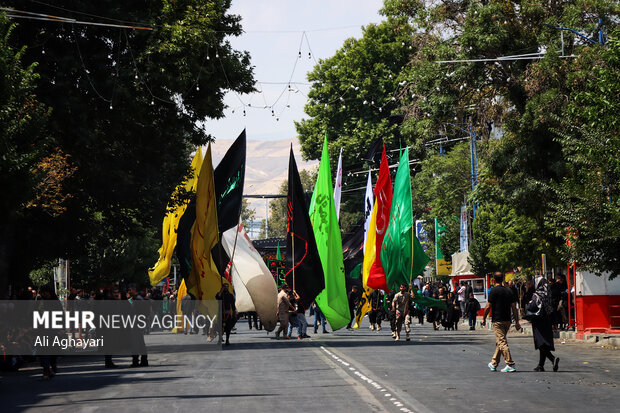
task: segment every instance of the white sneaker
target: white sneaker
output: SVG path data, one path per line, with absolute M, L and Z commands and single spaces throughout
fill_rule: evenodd
M 507 373 L 516 372 L 516 367 L 515 369 L 513 364 L 513 366 L 506 365 L 501 371 Z
M 491 363 L 493 362 L 489 362 L 488 365 L 489 369 L 492 371 L 497 371 L 497 370 L 496 366 Z

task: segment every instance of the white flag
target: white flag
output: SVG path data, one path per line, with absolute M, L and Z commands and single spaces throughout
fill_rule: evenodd
M 338 163 L 333 194 L 334 198 L 334 202 L 337 218 L 339 221 L 339 213 L 341 200 L 342 180 L 342 149 L 341 147 Z
M 264 327 L 268 331 L 274 330 L 277 322 L 277 289 L 273 276 L 245 232 L 242 224 L 223 232 L 222 245 L 229 256 L 233 259 L 233 265 L 230 269 L 235 293 L 235 304 L 238 312 L 256 311 Z M 237 238 L 235 247 L 235 236 Z
M 364 251 L 366 251 L 366 243 L 367 235 L 370 224 L 372 212 L 374 204 L 374 196 L 372 186 L 371 171 L 369 170 L 366 190 L 364 204 L 365 211 L 364 212 L 365 216 L 364 227 Z

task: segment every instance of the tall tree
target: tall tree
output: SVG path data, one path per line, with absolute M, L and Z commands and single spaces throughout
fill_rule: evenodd
M 23 64 L 23 58 L 27 48 L 13 48 L 15 26 L 9 22 L 4 13 L 0 13 L 0 145 L 2 153 L 0 157 L 0 185 L 2 192 L 0 199 L 0 214 L 3 218 L 0 222 L 0 291 L 4 291 L 8 280 L 7 276 L 11 269 L 12 258 L 23 253 L 19 241 L 27 239 L 29 234 L 23 228 L 25 220 L 49 214 L 57 216 L 64 212 L 67 194 L 63 187 L 64 178 L 71 172 L 66 168 L 67 156 L 55 147 L 46 132 L 46 127 L 49 110 L 37 99 L 35 88 L 38 77 L 35 64 Z
M 557 236 L 568 238 L 565 258 L 571 262 L 577 262 L 598 273 L 608 272 L 612 278 L 620 274 L 620 174 L 620 144 L 618 112 L 620 108 L 620 30 L 616 29 L 609 34 L 608 48 L 593 47 L 572 62 L 570 74 L 565 78 L 570 91 L 562 116 L 556 118 L 559 125 L 554 131 L 558 142 L 562 145 L 563 153 L 567 160 L 566 173 L 561 181 L 551 185 L 555 197 L 551 204 L 551 212 L 546 218 L 550 228 L 555 230 Z
M 160 0 L 150 2 L 107 0 L 103 3 L 78 0 L 61 0 L 51 4 L 19 0 L 4 2 L 15 9 L 91 21 L 153 28 L 144 30 L 88 25 L 66 24 L 36 20 L 21 20 L 12 42 L 19 47 L 29 45 L 23 57 L 26 66 L 36 62 L 41 77 L 35 92 L 41 102 L 52 109 L 49 122 L 49 133 L 75 171 L 63 184 L 72 197 L 66 201 L 66 210 L 60 219 L 45 219 L 37 223 L 39 236 L 29 242 L 41 255 L 69 257 L 85 254 L 91 234 L 118 240 L 132 229 L 138 232 L 161 222 L 168 196 L 188 172 L 187 162 L 191 149 L 212 139 L 198 126 L 206 119 L 223 117 L 223 97 L 227 90 L 243 93 L 253 91 L 253 77 L 248 53 L 234 50 L 226 38 L 241 35 L 240 17 L 228 13 L 231 0 L 220 0 L 211 2 Z M 21 273 L 19 267 L 29 267 L 31 258 L 10 259 L 16 273 Z

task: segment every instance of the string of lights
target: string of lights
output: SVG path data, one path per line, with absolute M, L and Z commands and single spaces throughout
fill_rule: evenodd
M 262 100 L 261 104 L 252 103 L 254 93 L 245 98 L 237 92 L 233 91 L 239 103 L 236 107 L 231 108 L 232 113 L 241 109 L 245 117 L 247 109 L 268 110 L 277 122 L 284 112 L 291 109 L 291 97 L 295 94 L 300 94 L 306 98 L 310 97 L 303 89 L 315 86 L 321 87 L 328 83 L 339 86 L 340 92 L 331 100 L 325 101 L 315 98 L 314 104 L 321 104 L 326 108 L 337 105 L 345 111 L 348 103 L 356 101 L 376 110 L 380 113 L 388 109 L 389 105 L 396 105 L 407 93 L 408 81 L 401 81 L 393 93 L 382 97 L 371 97 L 360 91 L 360 87 L 350 80 L 344 79 L 334 79 L 329 81 L 303 82 L 293 80 L 305 51 L 304 44 L 307 51 L 308 59 L 312 59 L 315 65 L 319 65 L 307 33 L 334 30 L 339 30 L 358 26 L 343 26 L 339 27 L 323 28 L 309 30 L 264 30 L 248 31 L 244 33 L 301 33 L 296 58 L 286 82 L 256 81 Z M 41 1 L 30 0 L 35 3 L 55 8 L 66 12 L 114 22 L 116 23 L 105 23 L 98 21 L 82 21 L 71 18 L 6 8 L 0 9 L 9 12 L 9 17 L 41 19 L 62 23 L 79 24 L 116 28 L 123 31 L 127 29 L 140 30 L 152 30 L 155 26 L 76 11 L 52 5 Z M 131 47 L 127 34 L 125 33 L 126 42 L 132 62 L 136 80 L 140 82 L 151 97 L 151 105 L 156 101 L 176 105 L 180 103 L 169 99 L 157 96 L 149 84 L 148 76 L 140 71 Z M 540 59 L 544 57 L 544 51 L 504 56 L 490 59 L 448 60 L 435 61 L 439 64 L 450 63 L 477 62 L 489 63 L 505 61 Z M 109 99 L 105 97 L 103 92 L 96 88 L 87 68 L 75 34 L 73 36 L 80 60 L 91 88 L 98 97 L 109 103 L 111 108 L 120 76 L 118 64 L 115 68 L 115 82 Z M 204 63 L 211 59 L 208 52 L 203 59 L 198 75 L 185 92 L 180 94 L 180 98 L 195 88 L 199 90 L 198 84 L 203 73 Z M 214 46 L 214 55 L 226 81 L 228 88 L 232 91 L 228 75 L 217 48 Z M 264 86 L 283 86 L 275 98 L 268 100 Z M 427 96 L 420 96 L 421 101 L 426 101 Z M 421 113 L 422 116 L 429 117 L 430 113 Z M 417 94 L 412 94 L 410 99 L 415 99 Z M 450 77 L 453 73 L 447 73 L 445 77 Z M 118 45 L 120 57 L 120 39 Z M 46 53 L 43 46 L 42 54 Z M 403 48 L 408 46 L 403 42 Z M 343 84 L 349 84 L 344 89 Z M 461 85 L 461 90 L 467 85 Z M 394 76 L 389 74 L 389 79 Z

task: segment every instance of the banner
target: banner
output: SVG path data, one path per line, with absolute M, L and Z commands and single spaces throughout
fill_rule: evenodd
M 398 290 L 401 283 L 409 285 L 414 277 L 422 272 L 428 262 L 428 258 L 423 251 L 419 241 L 415 235 L 413 224 L 411 186 L 409 167 L 408 147 L 401 154 L 394 184 L 394 190 L 388 230 L 383 242 L 381 253 L 381 259 L 386 276 L 388 287 L 393 290 Z
M 163 221 L 162 228 L 162 246 L 159 250 L 159 258 L 154 267 L 148 270 L 149 279 L 152 286 L 156 286 L 161 280 L 169 275 L 170 271 L 172 255 L 177 244 L 177 238 L 179 223 L 187 208 L 189 201 L 178 206 L 172 211 L 168 211 Z M 187 181 L 177 186 L 172 196 L 173 201 L 179 192 L 183 190 L 186 192 L 191 192 L 195 191 L 202 161 L 202 156 L 201 149 L 198 147 L 191 163 L 192 175 Z
M 226 252 L 232 259 L 232 264 L 230 270 L 235 292 L 235 304 L 238 312 L 245 312 L 256 311 L 263 325 L 267 331 L 271 331 L 275 328 L 277 321 L 277 288 L 273 277 L 263 260 L 259 252 L 255 249 L 245 231 L 241 223 L 236 228 L 232 228 L 224 232 L 222 239 L 222 243 Z
M 441 246 L 441 240 L 442 234 L 445 229 L 436 218 L 435 221 L 435 241 L 436 263 L 436 275 L 450 275 L 452 271 L 451 265 L 445 257 L 442 251 Z
M 214 181 L 217 207 L 218 227 L 219 232 L 221 233 L 230 228 L 236 227 L 241 211 L 244 182 L 246 155 L 246 131 L 244 129 L 228 150 L 218 165 L 214 172 Z
M 460 220 L 460 252 L 468 251 L 468 213 L 466 205 L 461 207 Z
M 392 184 L 384 142 L 378 178 L 374 188 L 375 204 L 377 209 L 376 226 L 376 257 L 369 272 L 368 281 L 368 286 L 374 289 L 380 289 L 387 291 L 388 289 L 385 272 L 383 267 L 380 253 L 390 217 L 390 212 L 392 201 Z
M 350 320 L 350 316 L 345 279 L 341 235 L 335 208 L 332 187 L 327 139 L 325 137 L 318 175 L 309 209 L 310 217 L 325 280 L 325 288 L 316 298 L 316 302 L 334 331 L 346 326 Z
M 309 308 L 311 303 L 325 287 L 325 280 L 314 234 L 309 215 L 304 193 L 291 145 L 289 162 L 287 206 L 287 242 L 286 265 L 287 271 L 285 275 L 286 284 L 297 293 L 304 308 Z

